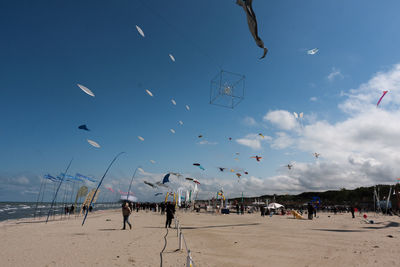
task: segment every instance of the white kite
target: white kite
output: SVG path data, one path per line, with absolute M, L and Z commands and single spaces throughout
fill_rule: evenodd
M 187 105 L 185 106 L 188 111 L 190 111 L 190 109 L 189 105 Z
M 99 148 L 100 148 L 100 145 L 96 142 L 92 140 L 88 139 L 87 138 L 88 143 L 94 147 Z
M 179 124 L 183 126 L 184 123 L 183 123 L 180 119 Z
M 174 129 L 170 129 L 171 133 L 175 134 L 175 130 Z
M 176 101 L 173 99 L 171 99 L 172 104 L 175 105 L 176 105 Z
M 295 112 L 293 112 L 293 114 L 296 119 L 300 118 L 301 120 L 303 118 L 304 114 L 303 112 L 299 113 L 299 114 Z
M 139 167 L 138 170 L 142 173 L 144 173 L 144 170 L 143 169 Z
M 169 54 L 170 59 L 174 62 L 175 62 L 175 59 L 173 55 L 171 54 Z
M 145 35 L 142 29 L 137 25 L 136 24 L 136 28 L 139 33 L 142 37 L 145 37 Z
M 152 97 L 153 97 L 153 96 L 152 92 L 146 89 L 147 90 L 145 90 L 148 95 Z
M 86 87 L 82 85 L 78 84 L 77 85 L 78 87 L 87 94 L 93 97 L 95 97 L 94 93 L 89 89 Z
M 307 53 L 309 55 L 314 55 L 318 53 L 319 49 L 317 48 L 313 48 L 315 49 L 308 50 Z
M 138 139 L 142 141 L 144 141 L 144 138 L 140 136 L 138 136 Z
M 151 160 L 149 161 L 153 164 L 157 163 L 155 162 L 157 161 Z

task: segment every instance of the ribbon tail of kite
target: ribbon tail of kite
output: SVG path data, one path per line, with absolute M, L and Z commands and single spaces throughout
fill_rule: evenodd
M 378 101 L 376 106 L 378 107 L 381 101 L 388 91 L 384 91 L 383 94 Z
M 251 33 L 256 43 L 259 47 L 264 49 L 263 56 L 259 59 L 263 59 L 266 55 L 268 51 L 268 49 L 264 46 L 264 42 L 262 40 L 258 35 L 258 29 L 256 16 L 253 10 L 252 5 L 252 0 L 237 0 L 237 4 L 243 7 L 246 13 L 248 26 Z
M 83 226 L 87 217 L 89 209 L 89 208 L 92 204 L 92 203 L 95 198 L 99 188 L 101 185 L 103 181 L 103 180 L 108 172 L 110 168 L 116 160 L 120 155 L 126 153 L 124 152 L 120 152 L 120 153 L 116 155 L 109 165 L 100 181 L 94 193 L 89 205 L 88 204 L 88 209 L 86 209 L 86 211 L 85 216 L 83 220 L 82 225 Z

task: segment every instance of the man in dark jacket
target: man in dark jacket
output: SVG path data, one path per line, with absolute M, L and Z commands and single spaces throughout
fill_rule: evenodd
M 166 207 L 166 222 L 165 227 L 166 229 L 168 225 L 169 228 L 171 228 L 171 224 L 172 220 L 174 217 L 175 210 L 175 206 L 170 202 L 169 201 Z

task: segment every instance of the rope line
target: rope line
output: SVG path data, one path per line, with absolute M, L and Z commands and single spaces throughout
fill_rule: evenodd
M 163 248 L 161 252 L 160 253 L 160 267 L 164 266 L 163 265 L 163 260 L 162 255 L 167 245 L 167 238 L 166 238 L 168 234 L 168 227 L 167 229 L 166 227 L 167 231 L 164 237 L 165 243 Z

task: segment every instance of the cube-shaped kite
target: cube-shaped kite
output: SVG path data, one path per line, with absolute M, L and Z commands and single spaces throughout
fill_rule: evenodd
M 240 74 L 233 73 L 222 70 L 211 80 L 210 97 L 210 104 L 234 109 L 233 108 L 239 104 L 244 98 L 245 80 L 245 76 Z

